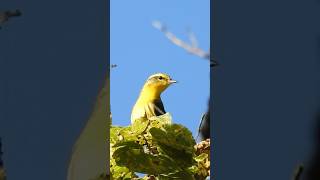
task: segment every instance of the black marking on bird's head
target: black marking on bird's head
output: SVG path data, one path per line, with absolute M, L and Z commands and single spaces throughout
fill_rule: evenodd
M 178 82 L 174 80 L 167 74 L 163 73 L 157 73 L 152 75 L 147 79 L 147 83 L 152 84 L 167 85 L 169 85 L 173 83 L 174 83 Z
M 167 74 L 163 73 L 157 73 L 150 76 L 149 77 L 146 82 L 144 87 L 148 87 L 148 89 L 153 89 L 153 90 L 161 93 L 163 91 L 172 84 L 178 82 L 174 80 Z

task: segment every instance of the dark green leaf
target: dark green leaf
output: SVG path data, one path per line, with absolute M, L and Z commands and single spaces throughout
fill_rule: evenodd
M 161 155 L 153 155 L 145 153 L 143 149 L 143 146 L 137 147 L 139 146 L 131 146 L 127 145 L 129 146 L 122 146 L 117 149 L 113 154 L 113 158 L 115 159 L 117 165 L 122 166 L 124 166 L 135 172 L 145 173 L 146 174 L 158 174 L 171 172 L 177 169 L 179 169 L 171 159 L 165 156 Z
M 152 128 L 151 127 L 150 132 L 152 136 L 152 140 L 161 148 L 159 150 L 163 153 L 174 159 L 174 161 L 182 167 L 187 167 L 192 166 L 193 162 L 194 149 L 195 141 L 192 136 L 191 132 L 186 128 L 181 125 L 175 124 L 171 124 L 173 125 L 168 125 L 164 126 L 164 130 L 156 128 Z
M 179 180 L 194 180 L 194 179 L 193 175 L 186 171 L 180 171 L 176 172 L 167 174 L 166 175 L 162 174 L 159 176 L 159 180 L 174 180 L 172 179 Z

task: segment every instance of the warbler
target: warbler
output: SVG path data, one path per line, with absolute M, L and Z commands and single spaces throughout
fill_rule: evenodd
M 172 84 L 177 82 L 178 81 L 172 80 L 170 76 L 164 73 L 157 73 L 148 77 L 132 110 L 131 117 L 131 123 L 133 124 L 136 119 L 143 118 L 150 118 L 150 117 L 162 115 L 166 113 L 160 96 L 162 92 Z

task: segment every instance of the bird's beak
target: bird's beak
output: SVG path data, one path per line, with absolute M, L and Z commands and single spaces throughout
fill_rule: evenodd
M 173 80 L 169 80 L 169 84 L 177 83 L 177 81 Z

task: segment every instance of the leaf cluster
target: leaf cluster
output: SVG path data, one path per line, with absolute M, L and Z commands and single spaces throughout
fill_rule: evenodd
M 131 125 L 126 127 L 114 126 L 111 127 L 110 136 L 110 158 L 111 156 L 110 162 L 112 179 L 156 179 L 162 180 L 171 179 L 182 179 L 187 180 L 200 179 L 204 179 L 208 176 L 204 175 L 199 178 L 198 174 L 205 169 L 198 166 L 203 162 L 208 161 L 209 156 L 209 152 L 197 153 L 196 144 L 191 132 L 187 128 L 182 125 L 172 123 L 172 119 L 169 113 L 148 119 L 138 119 Z M 143 178 L 139 178 L 136 173 L 147 174 Z

